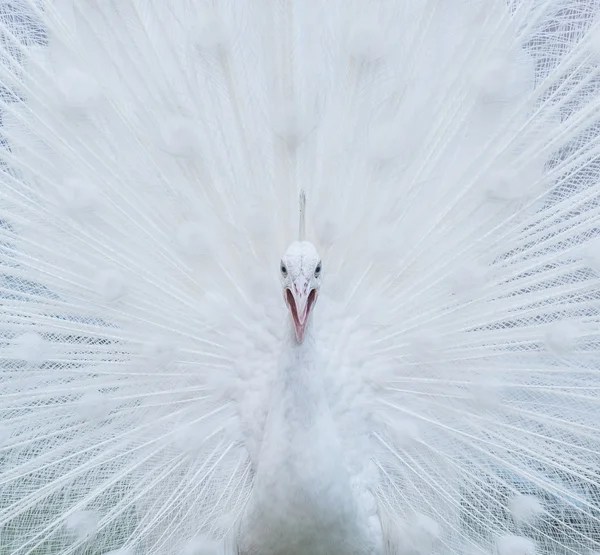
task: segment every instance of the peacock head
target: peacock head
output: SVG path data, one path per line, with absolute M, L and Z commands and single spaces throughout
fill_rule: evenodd
M 309 241 L 298 241 L 290 245 L 282 258 L 280 266 L 280 274 L 285 302 L 289 308 L 298 344 L 303 342 L 307 324 L 312 310 L 316 302 L 321 283 L 322 265 L 320 258 L 315 248 Z

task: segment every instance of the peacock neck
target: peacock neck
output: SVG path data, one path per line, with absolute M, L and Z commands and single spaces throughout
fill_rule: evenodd
M 277 375 L 273 385 L 252 498 L 243 523 L 241 535 L 242 551 L 264 555 L 330 555 L 364 553 L 348 546 L 359 546 L 361 533 L 356 523 L 355 503 L 344 461 L 340 442 L 321 376 L 322 366 L 318 353 L 313 322 L 309 321 L 302 344 L 297 342 L 292 324 L 288 322 Z
M 273 409 L 279 404 L 284 403 L 287 417 L 296 416 L 309 417 L 316 412 L 321 413 L 328 409 L 318 364 L 316 342 L 312 318 L 308 321 L 303 342 L 298 344 L 292 322 L 288 321 L 275 385 L 273 391 L 272 401 Z

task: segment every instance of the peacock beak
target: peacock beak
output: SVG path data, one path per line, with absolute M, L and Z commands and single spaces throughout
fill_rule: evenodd
M 298 280 L 293 283 L 291 288 L 286 289 L 286 301 L 290 310 L 292 318 L 298 344 L 303 342 L 309 315 L 316 299 L 316 289 L 310 289 L 308 281 L 304 280 Z

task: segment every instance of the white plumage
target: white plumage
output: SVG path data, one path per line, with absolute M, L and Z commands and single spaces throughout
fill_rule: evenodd
M 19 0 L 0 5 L 1 158 L 0 211 L 0 554 L 239 555 L 516 555 L 553 554 L 588 555 L 600 549 L 600 238 L 600 4 L 595 0 L 52 0 Z M 298 197 L 306 190 L 306 226 L 298 238 Z

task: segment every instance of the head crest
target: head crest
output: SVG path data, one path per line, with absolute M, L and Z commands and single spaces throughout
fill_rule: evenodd
M 305 220 L 306 198 L 306 194 L 304 190 L 301 190 L 299 197 L 299 241 L 305 241 Z

